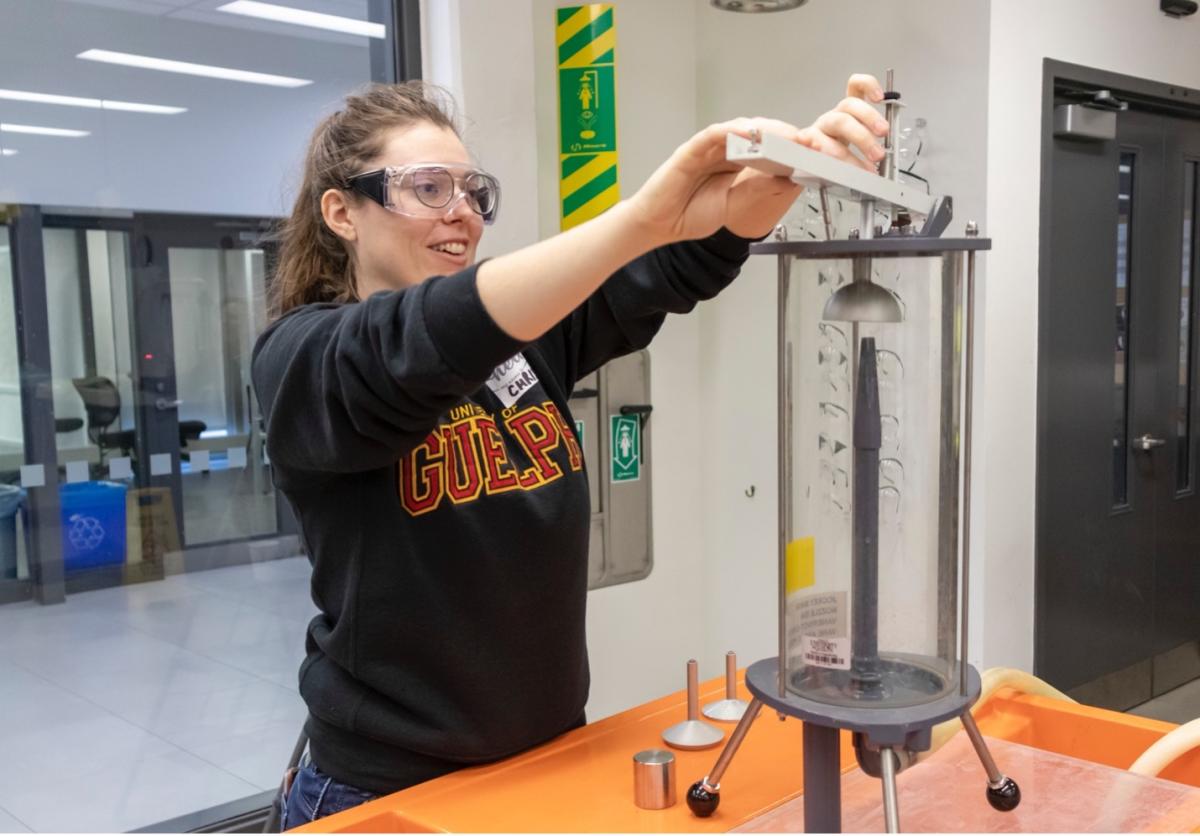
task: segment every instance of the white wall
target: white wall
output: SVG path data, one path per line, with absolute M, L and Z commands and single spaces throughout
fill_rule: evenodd
M 588 712 L 595 718 L 681 687 L 684 660 L 698 657 L 703 677 L 720 674 L 725 650 L 736 649 L 744 663 L 773 653 L 776 633 L 774 326 L 774 263 L 765 258 L 752 263 L 735 286 L 691 317 L 672 317 L 653 344 L 655 572 L 644 582 L 599 590 L 590 597 L 589 629 L 594 685 Z M 987 5 L 942 1 L 889 13 L 865 0 L 818 5 L 782 15 L 743 16 L 712 10 L 704 0 L 617 2 L 618 122 L 622 193 L 627 196 L 678 144 L 702 124 L 738 114 L 770 114 L 804 124 L 839 101 L 850 72 L 894 67 L 916 114 L 927 118 L 929 142 L 918 169 L 958 200 L 958 218 L 985 220 L 983 191 L 986 64 Z M 484 240 L 494 253 L 558 231 L 557 122 L 553 28 L 555 3 L 545 0 L 505 3 L 503 16 L 486 0 L 439 3 L 425 34 L 427 51 L 456 47 L 465 60 L 451 65 L 427 55 L 427 78 L 456 88 L 471 120 L 469 143 L 481 160 L 510 161 L 504 182 L 506 214 Z M 521 95 L 532 48 L 537 129 L 532 136 L 520 117 L 528 111 Z M 511 195 L 524 193 L 529 157 L 513 150 L 535 148 L 537 193 L 529 203 Z M 497 236 L 508 223 L 523 224 L 535 204 L 539 227 Z M 864 32 L 861 19 L 869 11 L 879 24 Z M 532 21 L 532 43 L 519 27 Z
M 989 396 L 984 406 L 984 420 L 991 431 L 986 435 L 987 513 L 981 583 L 985 590 L 983 655 L 988 665 L 1033 666 L 1034 515 L 1038 293 L 1039 206 L 1043 59 L 1050 58 L 1159 81 L 1200 88 L 1200 19 L 1173 20 L 1159 13 L 1156 3 L 1125 0 L 1004 0 L 992 3 L 990 22 L 991 71 L 986 92 L 989 108 L 987 176 L 988 228 L 998 245 L 988 257 L 991 280 L 987 286 L 985 368 Z
M 44 248 L 47 304 L 52 313 L 48 323 L 54 410 L 57 417 L 85 417 L 82 401 L 71 380 L 86 373 L 77 237 L 75 230 L 49 229 L 44 232 Z M 55 437 L 59 445 L 78 447 L 87 445 L 86 430 L 82 429 Z
M 179 416 L 180 420 L 201 420 L 210 429 L 226 428 L 228 424 L 223 325 L 222 319 L 226 316 L 223 288 L 227 275 L 224 252 L 210 249 L 172 248 L 167 252 L 171 281 L 171 302 L 176 385 L 181 401 Z
M 839 100 L 847 74 L 894 67 L 911 116 L 926 117 L 928 144 L 917 170 L 956 200 L 954 230 L 971 218 L 997 243 L 983 260 L 984 290 L 977 415 L 971 661 L 984 665 L 1032 666 L 1037 243 L 1042 59 L 1048 57 L 1200 88 L 1200 20 L 1167 20 L 1152 4 L 1125 0 L 879 3 L 863 0 L 815 3 L 778 15 L 738 15 L 714 10 L 706 0 L 617 1 L 618 119 L 622 192 L 627 195 L 677 143 L 702 124 L 736 115 L 771 115 L 804 124 Z M 774 261 L 752 260 L 735 286 L 691 317 L 671 319 L 653 346 L 655 572 L 644 582 L 597 591 L 590 598 L 589 626 L 594 682 L 589 712 L 594 718 L 681 687 L 683 660 L 696 655 L 704 677 L 719 674 L 724 650 L 736 649 L 744 663 L 776 651 Z M 512 0 L 499 7 L 488 0 L 431 1 L 441 34 L 427 32 L 426 52 L 452 45 L 459 62 L 431 61 L 426 75 L 457 90 L 472 120 L 467 137 L 483 163 L 503 173 L 505 217 L 484 239 L 496 253 L 558 231 L 553 9 L 551 0 Z M 528 124 L 530 82 L 536 128 Z
M 859 0 L 809 4 L 798 10 L 778 14 L 740 15 L 713 9 L 703 0 L 697 0 L 698 117 L 701 124 L 740 115 L 771 115 L 803 125 L 836 104 L 844 94 L 846 78 L 853 72 L 870 72 L 882 78 L 888 66 L 896 69 L 896 84 L 908 105 L 905 116 L 926 118 L 928 142 L 915 171 L 933 180 L 934 191 L 954 195 L 956 229 L 970 217 L 986 225 L 984 198 L 988 3 L 953 0 L 923 0 L 919 3 L 888 4 Z M 776 261 L 760 256 L 750 261 L 737 283 L 701 312 L 700 353 L 703 452 L 700 472 L 703 495 L 701 515 L 706 564 L 704 581 L 705 659 L 734 648 L 746 662 L 777 653 L 775 294 Z M 744 495 L 753 484 L 754 498 Z
M 7 241 L 7 228 L 0 227 L 0 275 L 0 449 L 23 449 L 22 419 L 20 405 L 19 364 L 18 359 L 16 321 L 10 251 Z
M 700 370 L 695 358 L 700 339 L 700 316 L 670 317 L 651 347 L 653 507 L 654 570 L 647 580 L 598 590 L 590 595 L 588 625 L 593 681 L 589 717 L 600 717 L 684 687 L 686 659 L 698 658 L 702 678 L 722 673 L 723 660 L 704 654 L 702 583 L 705 571 L 702 533 L 695 520 L 701 505 L 699 473 L 702 465 Z M 694 0 L 626 0 L 615 3 L 619 172 L 622 197 L 630 195 L 694 128 L 697 120 L 695 90 L 696 41 Z M 554 30 L 556 1 L 535 0 L 533 7 L 536 58 L 540 233 L 545 236 L 559 231 L 556 57 Z
M 701 503 L 697 472 L 700 449 L 698 365 L 699 317 L 671 319 L 652 347 L 653 426 L 668 428 L 654 433 L 652 447 L 655 569 L 647 580 L 599 590 L 589 596 L 588 626 L 593 685 L 587 711 L 593 720 L 683 687 L 686 659 L 701 655 L 701 588 L 703 549 L 695 515 Z M 557 116 L 554 29 L 555 2 L 548 0 L 512 0 L 501 5 L 489 0 L 433 0 L 425 5 L 425 77 L 456 92 L 465 113 L 467 145 L 484 165 L 499 175 L 504 189 L 501 220 L 485 234 L 480 253 L 500 253 L 557 232 Z M 695 6 L 693 0 L 657 0 L 653 2 L 617 2 L 618 123 L 622 193 L 628 195 L 695 126 Z M 714 659 L 701 666 L 704 675 L 718 675 L 722 660 Z M 458 61 L 446 61 L 444 55 L 451 51 Z

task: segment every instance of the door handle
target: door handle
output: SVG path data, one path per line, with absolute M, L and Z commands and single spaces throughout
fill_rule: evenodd
M 154 405 L 157 410 L 162 411 L 178 408 L 183 402 L 179 399 L 169 400 L 165 398 L 157 398 Z
M 1165 439 L 1153 437 L 1148 434 L 1144 434 L 1131 442 L 1132 447 L 1137 451 L 1147 452 L 1153 449 L 1165 446 L 1166 442 Z
M 644 435 L 645 428 L 653 409 L 652 405 L 646 404 L 628 404 L 620 407 L 618 412 L 622 415 L 636 415 L 638 418 L 640 431 Z M 639 463 L 644 463 L 644 443 L 639 445 Z
M 640 428 L 643 431 L 653 409 L 652 405 L 644 404 L 632 404 L 620 406 L 619 411 L 620 415 L 638 415 Z

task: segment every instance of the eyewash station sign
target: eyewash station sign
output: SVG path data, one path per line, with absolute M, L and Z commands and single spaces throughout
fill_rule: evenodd
M 611 427 L 611 482 L 616 483 L 640 480 L 641 448 L 640 419 L 635 415 L 610 415 Z
M 590 4 L 556 9 L 556 38 L 559 104 L 561 229 L 566 230 L 597 216 L 619 201 L 616 135 L 615 64 L 615 39 L 614 10 L 612 4 Z

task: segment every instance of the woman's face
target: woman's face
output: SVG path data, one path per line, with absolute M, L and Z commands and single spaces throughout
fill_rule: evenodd
M 446 210 L 429 210 L 429 216 L 420 217 L 395 213 L 364 197 L 348 202 L 345 209 L 354 231 L 350 245 L 354 252 L 359 297 L 365 298 L 375 292 L 416 285 L 430 277 L 460 271 L 475 262 L 477 246 L 483 231 L 483 219 L 457 193 Z M 427 122 L 389 130 L 381 155 L 366 165 L 364 171 L 416 163 L 444 163 L 471 166 L 472 161 L 463 144 L 453 132 Z

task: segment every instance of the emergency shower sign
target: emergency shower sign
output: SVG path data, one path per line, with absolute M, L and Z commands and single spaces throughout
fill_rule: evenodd
M 565 230 L 598 216 L 619 201 L 616 129 L 615 39 L 614 10 L 612 4 L 599 3 L 555 9 L 559 116 L 560 198 L 561 229 Z
M 611 479 L 613 483 L 636 481 L 640 478 L 641 451 L 640 422 L 637 415 L 612 415 L 611 420 Z
M 574 69 L 560 69 L 561 154 L 612 152 L 616 150 L 615 109 L 607 105 L 614 97 L 615 88 L 613 67 L 609 65 Z

